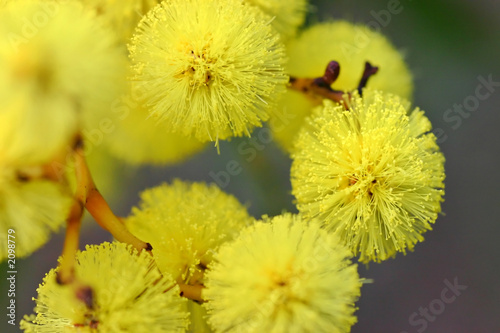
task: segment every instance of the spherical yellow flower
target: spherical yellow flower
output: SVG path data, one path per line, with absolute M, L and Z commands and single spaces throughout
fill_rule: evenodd
M 284 89 L 287 78 L 283 71 L 284 51 L 277 34 L 267 23 L 269 19 L 256 8 L 235 0 L 167 0 L 157 6 L 141 21 L 129 47 L 135 72 L 134 79 L 144 86 L 146 102 L 151 105 L 151 114 L 165 123 L 174 131 L 194 136 L 201 141 L 215 141 L 234 136 L 249 135 L 253 127 L 258 126 L 269 117 L 269 110 Z
M 141 196 L 142 200 L 139 208 L 134 208 L 131 215 L 126 221 L 126 225 L 133 234 L 142 239 L 146 240 L 152 245 L 154 256 L 160 270 L 172 275 L 176 280 L 188 284 L 194 285 L 204 283 L 203 275 L 207 266 L 212 260 L 213 254 L 221 244 L 235 237 L 241 229 L 253 222 L 253 218 L 248 215 L 246 208 L 231 195 L 225 193 L 216 186 L 203 183 L 186 183 L 176 179 L 171 185 L 163 185 L 144 191 Z
M 289 58 L 287 65 L 287 73 L 293 77 L 304 78 L 314 78 L 322 76 L 328 63 L 333 60 L 337 61 L 340 66 L 340 73 L 335 82 L 331 85 L 332 89 L 343 91 L 352 91 L 356 89 L 364 71 L 366 61 L 379 68 L 378 72 L 369 79 L 367 87 L 393 93 L 410 100 L 413 88 L 412 76 L 404 61 L 402 54 L 394 47 L 386 37 L 362 25 L 355 25 L 345 21 L 336 21 L 334 22 L 316 24 L 307 29 L 295 39 L 287 43 L 287 54 Z M 293 142 L 306 117 L 311 114 L 312 109 L 316 106 L 321 105 L 321 99 L 308 98 L 300 92 L 292 90 L 288 90 L 279 101 L 277 109 L 287 113 L 286 122 L 271 118 L 270 125 L 276 140 L 285 150 L 291 153 L 293 149 Z
M 0 167 L 0 262 L 8 258 L 8 239 L 7 234 L 9 229 L 14 229 L 11 239 L 15 244 L 15 257 L 19 258 L 26 257 L 46 243 L 49 239 L 52 232 L 58 231 L 65 221 L 72 203 L 71 194 L 60 185 L 51 181 L 41 179 L 25 180 L 20 172 Z M 37 173 L 36 167 L 31 169 L 25 172 Z
M 271 17 L 273 18 L 272 25 L 279 33 L 284 41 L 294 36 L 298 28 L 304 23 L 308 2 L 307 0 L 294 0 L 290 1 L 272 0 L 246 0 L 247 2 L 256 6 Z
M 38 289 L 38 297 L 36 301 L 36 316 L 25 316 L 20 327 L 27 332 L 103 332 L 109 333 L 130 332 L 184 332 L 188 323 L 188 314 L 184 311 L 186 299 L 179 297 L 180 289 L 170 277 L 162 276 L 155 266 L 151 256 L 144 251 L 139 254 L 129 246 L 118 242 L 87 246 L 86 250 L 77 254 L 76 276 L 84 285 L 75 289 L 73 285 L 59 285 L 56 281 L 56 269 L 51 269 Z
M 359 296 L 361 283 L 357 271 L 357 266 L 350 263 L 351 254 L 339 241 L 335 236 L 326 232 L 314 221 L 308 223 L 298 216 L 287 214 L 254 225 L 244 230 L 236 240 L 227 243 L 221 247 L 207 273 L 207 287 L 204 293 L 209 316 L 209 322 L 217 332 L 348 332 L 356 320 L 354 303 Z
M 297 199 L 298 210 L 306 217 L 322 220 L 328 229 L 334 231 L 362 262 L 385 260 L 399 252 L 413 249 L 416 243 L 423 240 L 422 233 L 430 229 L 437 217 L 444 194 L 444 158 L 436 143 L 436 137 L 432 134 L 430 122 L 418 108 L 410 112 L 408 102 L 390 94 L 366 90 L 363 99 L 354 94 L 347 110 L 339 105 L 328 102 L 321 108 L 317 109 L 299 134 L 293 160 L 291 175 L 293 193 Z
M 199 152 L 205 148 L 206 144 L 199 141 L 194 138 L 177 133 L 173 133 L 167 123 L 162 122 L 158 123 L 148 116 L 147 109 L 138 101 L 119 116 L 115 122 L 116 126 L 113 131 L 105 136 L 105 141 L 111 153 L 117 157 L 131 164 L 172 164 L 181 162 Z
M 95 114 L 99 114 L 110 108 L 111 102 L 119 92 L 125 77 L 126 58 L 122 51 L 117 47 L 112 33 L 102 28 L 94 16 L 86 12 L 79 3 L 73 2 L 19 0 L 10 2 L 0 13 L 0 163 L 8 162 L 12 165 L 46 163 L 67 146 L 81 126 L 82 120 L 91 125 Z

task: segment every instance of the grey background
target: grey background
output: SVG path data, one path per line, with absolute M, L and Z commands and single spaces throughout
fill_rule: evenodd
M 401 0 L 402 11 L 391 16 L 391 20 L 380 29 L 399 48 L 405 51 L 407 61 L 415 77 L 414 104 L 425 110 L 434 127 L 442 129 L 446 138 L 440 145 L 446 157 L 446 193 L 443 208 L 444 215 L 439 217 L 433 230 L 425 235 L 426 240 L 415 247 L 415 252 L 382 263 L 359 267 L 361 276 L 375 280 L 373 284 L 364 285 L 358 304 L 358 323 L 352 327 L 352 332 L 430 332 L 500 332 L 499 242 L 500 228 L 500 178 L 498 163 L 500 150 L 498 128 L 500 124 L 500 86 L 462 121 L 460 126 L 443 118 L 446 110 L 474 95 L 480 76 L 486 78 L 492 74 L 493 81 L 500 82 L 500 1 L 455 1 L 449 0 L 421 1 Z M 250 212 L 255 216 L 279 214 L 283 210 L 294 211 L 289 180 L 290 160 L 272 143 L 255 148 L 258 154 L 251 162 L 237 152 L 240 144 L 250 145 L 247 139 L 237 139 L 230 142 L 222 142 L 220 156 L 212 146 L 181 165 L 170 167 L 146 167 L 138 169 L 120 165 L 120 190 L 107 194 L 113 207 L 119 215 L 126 215 L 137 201 L 139 191 L 177 177 L 182 179 L 213 181 L 210 173 L 225 170 L 228 161 L 235 160 L 242 166 L 242 173 L 232 177 L 224 189 L 249 205 Z M 32 312 L 35 290 L 45 273 L 54 266 L 62 247 L 62 232 L 36 254 L 27 259 L 18 260 L 17 293 L 17 316 Z M 309 16 L 308 22 L 323 21 L 333 18 L 342 18 L 362 23 L 377 22 L 376 14 L 388 8 L 390 1 L 311 1 L 317 11 Z M 425 330 L 423 324 L 413 325 L 409 322 L 410 315 L 440 298 L 447 281 L 455 280 L 468 287 L 438 315 L 427 321 Z M 102 242 L 111 238 L 87 218 L 83 229 L 82 244 Z M 7 306 L 5 279 L 1 281 L 0 307 Z M 3 263 L 0 269 L 1 277 L 7 269 Z M 5 316 L 0 323 L 0 327 L 7 327 Z

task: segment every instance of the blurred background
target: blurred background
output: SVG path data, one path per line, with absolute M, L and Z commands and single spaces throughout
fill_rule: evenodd
M 380 264 L 359 265 L 360 274 L 375 281 L 363 287 L 357 313 L 358 323 L 353 326 L 352 332 L 410 333 L 415 332 L 491 333 L 500 331 L 500 175 L 498 163 L 500 155 L 500 0 L 436 0 L 432 1 L 390 0 L 378 1 L 326 0 L 311 2 L 313 12 L 308 16 L 308 23 L 343 18 L 354 22 L 378 24 L 380 30 L 404 53 L 415 78 L 414 104 L 424 110 L 432 122 L 446 158 L 446 192 L 442 215 L 438 219 L 433 230 L 425 234 L 425 241 L 417 245 L 415 251 Z M 147 188 L 177 178 L 188 180 L 213 182 L 220 171 L 225 171 L 229 161 L 235 160 L 244 168 L 242 172 L 226 181 L 219 178 L 219 185 L 248 205 L 250 212 L 257 218 L 263 214 L 276 215 L 285 210 L 295 212 L 289 177 L 290 159 L 272 143 L 256 147 L 256 157 L 249 162 L 236 148 L 248 138 L 221 143 L 221 154 L 211 147 L 182 164 L 170 167 L 144 167 L 139 169 L 111 163 L 119 180 L 114 191 L 103 189 L 117 215 L 126 216 L 139 199 L 138 193 Z M 63 236 L 62 232 L 42 249 L 29 258 L 17 262 L 17 317 L 33 312 L 36 289 L 45 274 L 54 266 L 62 248 Z M 81 244 L 101 243 L 112 238 L 86 217 Z M 453 284 L 461 286 L 452 302 L 442 303 L 442 290 Z M 476 98 L 476 88 L 488 81 L 499 82 L 490 84 L 490 96 L 483 99 Z M 444 116 L 447 110 L 465 104 L 471 109 L 461 114 L 453 112 L 454 122 Z M 1 279 L 1 308 L 7 307 L 6 280 Z M 5 263 L 0 266 L 1 276 L 7 271 Z M 392 6 L 398 7 L 398 13 L 390 13 Z M 5 327 L 7 321 L 3 317 L 0 327 Z M 448 299 L 454 294 L 446 293 Z

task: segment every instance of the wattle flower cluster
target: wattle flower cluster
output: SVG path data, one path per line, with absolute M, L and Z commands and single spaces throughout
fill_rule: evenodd
M 6 230 L 15 230 L 16 255 L 24 258 L 48 242 L 51 233 L 66 225 L 66 238 L 58 265 L 47 274 L 37 290 L 35 314 L 23 317 L 20 328 L 28 332 L 349 332 L 357 321 L 356 306 L 364 282 L 352 261 L 380 262 L 414 249 L 439 216 L 444 195 L 444 157 L 437 144 L 430 121 L 419 108 L 412 106 L 413 78 L 401 54 L 381 33 L 344 21 L 320 22 L 300 30 L 310 6 L 306 0 L 185 0 L 106 1 L 0 0 L 0 260 L 9 258 Z M 252 134 L 253 129 L 267 125 L 279 145 L 291 158 L 290 178 L 298 214 L 253 217 L 236 197 L 213 184 L 175 179 L 143 191 L 129 216 L 117 217 L 98 189 L 101 179 L 116 192 L 130 188 L 118 178 L 121 163 L 162 166 L 181 163 L 206 148 L 208 141 L 214 142 L 220 155 L 219 141 Z M 100 226 L 109 231 L 117 241 L 78 249 L 83 211 L 88 211 Z

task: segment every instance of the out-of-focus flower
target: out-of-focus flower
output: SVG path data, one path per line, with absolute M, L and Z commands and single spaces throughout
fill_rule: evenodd
M 72 201 L 69 191 L 60 185 L 49 180 L 40 179 L 24 180 L 26 174 L 20 175 L 11 170 L 0 169 L 0 228 L 1 232 L 0 243 L 0 261 L 7 259 L 8 241 L 7 232 L 10 228 L 14 230 L 11 240 L 15 242 L 15 253 L 18 258 L 26 257 L 42 246 L 49 240 L 51 232 L 58 231 L 65 221 Z M 30 170 L 32 174 L 37 170 Z
M 101 120 L 102 116 L 111 106 L 111 102 L 122 90 L 126 71 L 126 58 L 122 51 L 116 46 L 112 32 L 103 28 L 96 19 L 77 2 L 41 1 L 20 0 L 8 3 L 0 12 L 0 164 L 19 165 L 29 165 L 48 162 L 65 147 L 70 145 L 73 137 L 84 125 L 93 126 Z
M 165 184 L 145 191 L 141 194 L 142 201 L 138 208 L 134 208 L 131 215 L 126 221 L 127 228 L 136 236 L 149 242 L 152 246 L 155 259 L 160 270 L 173 276 L 177 281 L 193 285 L 204 283 L 203 275 L 208 264 L 212 261 L 213 255 L 222 243 L 232 239 L 246 226 L 253 223 L 253 218 L 248 215 L 246 208 L 233 196 L 225 193 L 216 186 L 203 183 L 188 183 L 176 180 L 170 185 Z
M 92 0 L 78 0 L 88 8 L 94 10 L 96 14 L 102 17 L 107 24 L 109 28 L 113 30 L 118 36 L 119 40 L 125 45 L 129 40 L 135 28 L 142 16 L 146 14 L 151 9 L 161 1 L 157 0 Z
M 288 1 L 274 0 L 246 0 L 247 2 L 256 6 L 261 9 L 264 13 L 268 14 L 272 20 L 271 24 L 280 34 L 283 40 L 287 40 L 295 35 L 298 28 L 304 23 L 308 2 L 307 0 L 292 0 Z
M 290 76 L 300 78 L 314 78 L 322 76 L 328 63 L 333 60 L 337 61 L 340 66 L 340 74 L 331 87 L 336 90 L 345 91 L 352 91 L 356 89 L 364 71 L 366 61 L 379 68 L 377 75 L 371 76 L 366 87 L 393 93 L 410 100 L 413 88 L 412 76 L 401 54 L 390 42 L 385 36 L 362 25 L 357 25 L 344 21 L 333 22 L 316 24 L 303 31 L 298 37 L 287 44 L 287 54 L 289 58 L 286 69 Z M 293 142 L 306 117 L 311 114 L 313 108 L 321 104 L 321 98 L 313 98 L 297 91 L 289 89 L 280 99 L 277 107 L 279 111 L 288 113 L 287 124 L 280 123 L 276 125 L 273 116 L 270 123 L 273 134 L 278 143 L 287 151 L 291 153 L 293 149 Z
M 134 101 L 130 108 L 127 108 L 124 112 L 116 113 L 114 130 L 105 137 L 104 140 L 111 154 L 128 163 L 136 165 L 141 164 L 155 164 L 159 165 L 179 163 L 199 152 L 206 147 L 206 143 L 203 143 L 196 139 L 179 133 L 173 133 L 168 123 L 164 122 L 158 122 L 149 117 L 147 108 L 139 101 Z M 131 101 L 133 97 L 128 97 Z

